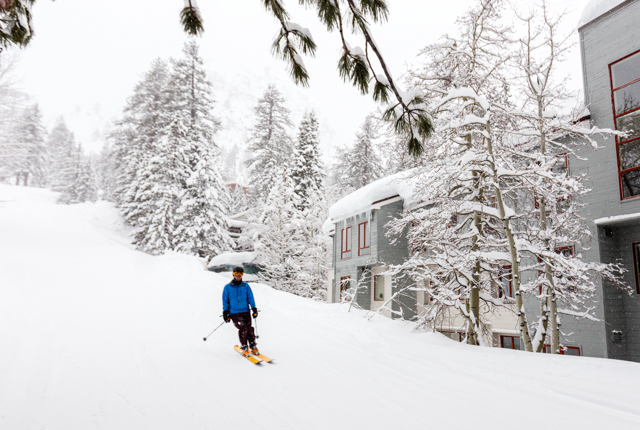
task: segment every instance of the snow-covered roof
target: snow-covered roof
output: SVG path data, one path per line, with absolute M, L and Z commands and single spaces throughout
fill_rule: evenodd
M 224 265 L 234 265 L 240 266 L 245 263 L 249 263 L 253 261 L 256 256 L 256 252 L 239 252 L 225 251 L 211 259 L 207 267 L 212 267 Z
M 413 203 L 414 190 L 416 182 L 413 170 L 407 170 L 376 181 L 361 188 L 344 197 L 331 206 L 329 210 L 329 221 L 333 223 L 350 216 L 370 210 L 375 204 L 389 198 L 397 196 L 403 199 L 405 208 L 409 206 Z
M 579 28 L 587 24 L 601 16 L 627 0 L 591 0 L 585 7 L 581 16 L 578 26 Z

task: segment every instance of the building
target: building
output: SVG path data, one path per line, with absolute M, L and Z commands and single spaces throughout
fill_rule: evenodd
M 380 311 L 385 316 L 413 319 L 423 311 L 429 299 L 425 292 L 420 290 L 420 286 L 410 285 L 411 280 L 401 277 L 393 278 L 385 273 L 390 265 L 401 264 L 409 257 L 408 241 L 402 237 L 387 237 L 385 226 L 390 219 L 400 216 L 405 209 L 415 209 L 427 203 L 413 201 L 413 179 L 407 171 L 377 181 L 357 190 L 334 204 L 330 210 L 330 218 L 325 225 L 325 230 L 333 239 L 332 267 L 330 271 L 327 302 L 338 303 L 344 299 L 353 300 L 361 308 Z M 519 349 L 520 344 L 516 315 L 512 305 L 492 312 L 483 341 L 485 345 Z M 462 341 L 465 323 L 457 310 L 452 310 L 443 316 L 437 325 L 439 331 L 457 341 Z
M 632 286 L 635 292 L 631 296 L 606 283 L 601 283 L 597 293 L 598 317 L 600 322 L 575 321 L 571 318 L 563 318 L 563 332 L 575 332 L 570 338 L 582 349 L 582 355 L 640 361 L 640 273 L 639 269 L 640 251 L 640 29 L 638 25 L 640 14 L 640 0 L 611 1 L 593 0 L 585 9 L 579 28 L 585 102 L 590 112 L 593 126 L 630 132 L 626 138 L 598 139 L 600 149 L 596 151 L 586 147 L 584 155 L 587 160 L 570 159 L 572 172 L 587 173 L 592 190 L 583 201 L 588 204 L 586 215 L 593 237 L 589 249 L 582 253 L 585 261 L 599 261 L 605 263 L 621 262 L 627 271 L 624 276 L 625 283 Z

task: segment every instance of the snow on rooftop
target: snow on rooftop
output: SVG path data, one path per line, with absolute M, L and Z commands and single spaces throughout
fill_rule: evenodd
M 585 25 L 599 17 L 617 6 L 626 0 L 591 0 L 585 7 L 581 16 L 578 26 L 579 28 Z
M 334 222 L 347 217 L 370 210 L 374 203 L 396 196 L 400 196 L 404 201 L 404 206 L 407 207 L 413 203 L 414 187 L 417 179 L 413 176 L 414 171 L 410 170 L 392 175 L 374 182 L 363 187 L 344 197 L 331 206 L 329 213 L 330 220 Z
M 210 267 L 225 265 L 229 265 L 240 266 L 246 263 L 250 263 L 255 259 L 256 253 L 254 252 L 237 252 L 225 251 L 211 259 L 208 265 Z

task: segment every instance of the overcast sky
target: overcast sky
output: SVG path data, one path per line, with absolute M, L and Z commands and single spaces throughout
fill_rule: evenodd
M 120 116 L 127 97 L 155 58 L 179 57 L 186 38 L 179 23 L 179 13 L 183 5 L 181 0 L 38 0 L 33 10 L 35 36 L 30 46 L 20 52 L 17 70 L 23 90 L 39 103 L 48 129 L 61 115 L 87 151 L 99 151 L 108 126 Z M 340 52 L 339 34 L 326 32 L 312 12 L 299 7 L 297 0 L 285 0 L 294 22 L 310 29 L 319 48 L 316 57 L 304 59 L 311 76 L 310 89 L 293 85 L 283 61 L 271 57 L 270 46 L 280 24 L 264 10 L 261 0 L 199 0 L 206 31 L 198 40 L 208 73 L 214 85 L 214 97 L 217 101 L 215 114 L 222 119 L 224 128 L 215 140 L 224 147 L 242 146 L 253 118 L 252 108 L 269 83 L 275 83 L 285 95 L 295 123 L 299 121 L 305 111 L 313 108 L 321 122 L 321 138 L 325 155 L 329 156 L 336 145 L 351 143 L 364 117 L 377 107 L 371 99 L 340 79 L 336 67 Z M 434 42 L 444 33 L 455 33 L 454 19 L 474 4 L 476 0 L 389 0 L 390 18 L 386 25 L 373 27 L 375 38 L 396 79 L 402 75 L 406 63 L 414 61 L 420 48 Z M 576 26 L 587 0 L 554 0 L 554 9 L 568 9 L 567 29 Z M 581 88 L 580 56 L 577 48 L 563 68 L 573 76 L 572 88 Z M 351 45 L 362 45 L 360 38 L 350 36 Z

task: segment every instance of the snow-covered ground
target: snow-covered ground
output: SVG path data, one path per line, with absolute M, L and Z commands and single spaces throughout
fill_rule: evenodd
M 221 290 L 230 277 L 204 271 L 201 260 L 176 254 L 154 257 L 133 250 L 127 239 L 127 230 L 111 205 L 105 203 L 64 206 L 55 204 L 55 195 L 48 191 L 0 185 L 0 430 L 171 429 L 426 429 L 541 429 L 640 429 L 640 405 L 637 400 L 640 383 L 640 364 L 582 357 L 539 355 L 510 350 L 470 347 L 452 341 L 439 334 L 412 333 L 412 324 L 380 318 L 369 320 L 344 306 L 313 302 L 259 285 L 252 286 L 261 312 L 258 322 L 260 348 L 276 362 L 254 366 L 233 351 L 237 331 L 227 323 L 204 343 L 202 338 L 221 322 Z

